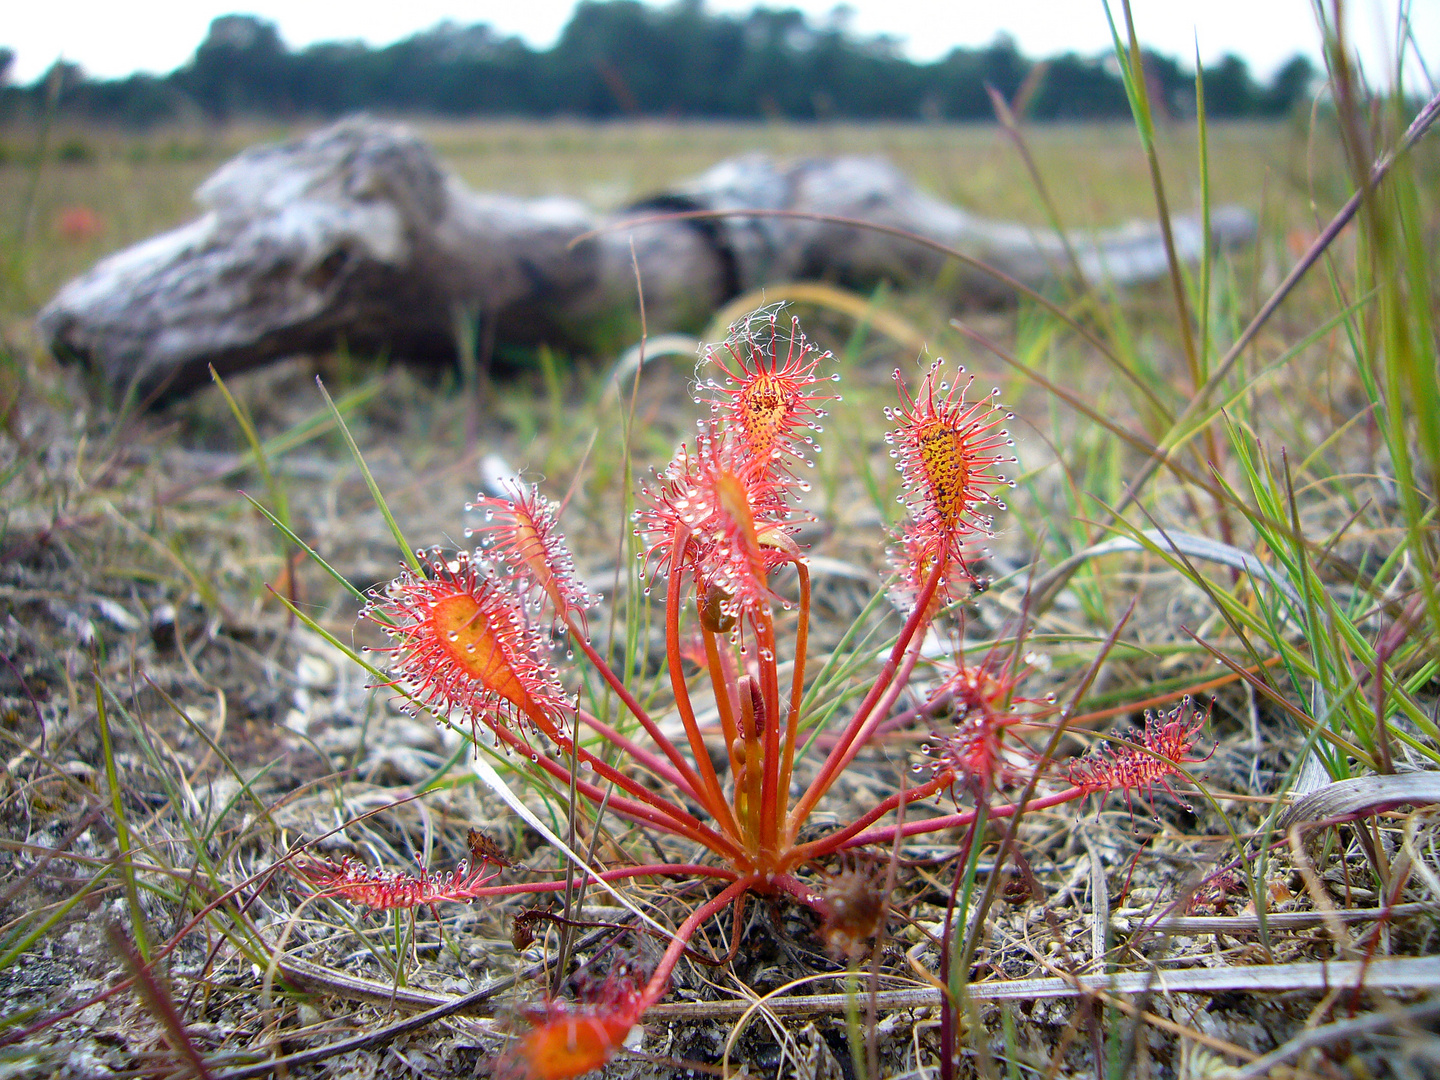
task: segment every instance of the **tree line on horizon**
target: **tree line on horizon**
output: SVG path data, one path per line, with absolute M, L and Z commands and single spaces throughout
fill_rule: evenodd
M 65 117 L 140 127 L 186 119 L 222 122 L 244 118 L 329 118 L 360 110 L 439 117 L 757 119 L 813 120 L 972 121 L 993 119 L 991 88 L 1036 121 L 1104 121 L 1131 115 L 1114 56 L 1086 57 L 1072 52 L 1037 61 L 1024 57 L 1006 36 L 980 49 L 958 48 L 931 64 L 906 59 L 893 37 L 858 37 L 847 29 L 842 9 L 819 24 L 794 9 L 757 8 L 744 15 L 711 14 L 696 0 L 655 7 L 633 0 L 582 0 L 554 47 L 540 51 L 485 24 L 447 22 L 380 49 L 356 41 L 330 41 L 292 51 L 273 23 L 249 14 L 216 17 L 190 61 L 168 75 L 96 80 L 63 61 L 29 86 L 12 85 L 3 77 L 14 53 L 0 47 L 0 121 L 34 120 L 50 110 Z M 1213 118 L 1274 118 L 1306 101 L 1317 72 L 1298 54 L 1262 85 L 1241 58 L 1231 55 L 1201 69 L 1206 115 Z M 1143 54 L 1152 97 L 1172 118 L 1196 112 L 1196 75 L 1170 56 Z

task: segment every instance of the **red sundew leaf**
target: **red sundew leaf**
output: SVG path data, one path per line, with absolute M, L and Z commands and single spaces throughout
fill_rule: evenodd
M 948 771 L 972 790 L 985 791 L 1017 781 L 1022 776 L 1021 763 L 1034 767 L 1036 756 L 1031 748 L 1018 738 L 1006 739 L 1007 730 L 1034 719 L 1032 714 L 1014 712 L 1017 703 L 1030 701 L 1015 694 L 1020 683 L 1032 669 L 1028 665 L 1015 670 L 1013 653 L 993 653 L 976 665 L 962 664 L 931 693 L 929 700 L 938 706 L 947 701 L 955 717 L 952 729 L 932 732 L 926 753 L 932 758 L 932 775 Z
M 752 609 L 770 598 L 766 579 L 770 570 L 791 557 L 784 539 L 793 531 L 796 515 L 787 502 L 788 481 L 771 475 L 758 463 L 739 451 L 733 440 L 709 427 L 697 439 L 694 449 L 683 444 L 665 470 L 657 474 L 657 484 L 641 491 L 642 505 L 636 514 L 637 532 L 649 541 L 646 559 L 655 558 L 656 574 L 667 571 L 673 560 L 679 559 L 697 580 L 699 594 L 723 596 L 717 615 L 728 617 Z
M 1038 699 L 1021 694 L 1022 683 L 1045 661 L 1034 654 L 1018 655 L 1012 647 L 992 646 L 978 662 L 966 663 L 961 649 L 952 660 L 937 660 L 937 670 L 950 673 L 931 691 L 918 713 L 935 717 L 950 716 L 954 723 L 932 731 L 922 750 L 930 761 L 914 764 L 913 771 L 923 773 L 928 765 L 933 781 L 956 783 L 979 798 L 996 789 L 1022 782 L 1043 766 L 1042 756 L 1016 732 L 1017 728 L 1036 723 L 1056 710 L 1053 694 Z
M 969 402 L 965 397 L 974 377 L 953 386 L 939 381 L 941 362 L 937 360 L 928 370 L 912 398 L 898 369 L 894 375 L 902 404 L 899 409 L 886 409 L 886 416 L 899 426 L 886 435 L 904 482 L 912 523 L 906 528 L 901 558 L 911 565 L 938 558 L 964 566 L 964 546 L 972 536 L 991 536 L 993 521 L 982 507 L 1006 508 L 993 489 L 1008 485 L 1005 477 L 993 471 L 995 465 L 1015 458 L 997 451 L 1014 444 L 1000 424 L 1013 415 L 1003 411 L 992 396 Z
M 315 897 L 339 896 L 355 905 L 381 911 L 427 907 L 443 902 L 468 903 L 485 893 L 485 888 L 498 874 L 498 870 L 489 870 L 486 862 L 461 861 L 455 870 L 441 873 L 423 870 L 416 874 L 367 866 L 343 856 L 338 863 L 327 860 L 297 862 L 291 866 L 292 873 L 310 886 Z
M 642 486 L 640 493 L 641 505 L 635 512 L 636 534 L 646 539 L 650 545 L 642 556 L 647 562 L 654 558 L 656 575 L 665 573 L 674 559 L 685 560 L 692 543 L 692 534 L 702 530 L 714 511 L 711 498 L 702 484 L 698 454 L 682 443 L 668 465 L 656 474 L 654 485 Z M 678 542 L 681 550 L 674 550 Z
M 977 664 L 969 665 L 960 663 L 953 674 L 949 675 L 932 696 L 946 695 L 953 700 L 956 711 L 965 715 L 981 710 L 995 713 L 1020 699 L 1014 694 L 1019 685 L 1033 669 L 1027 665 L 1016 672 L 1012 666 L 1013 653 L 992 653 Z
M 931 598 L 928 615 L 932 616 L 941 609 L 958 600 L 967 599 L 978 590 L 977 580 L 970 570 L 969 562 L 980 553 L 969 548 L 968 537 L 959 536 L 949 545 L 937 545 L 935 532 L 912 519 L 907 522 L 890 552 L 889 560 L 897 578 L 888 595 L 892 603 L 902 612 L 908 612 L 914 608 L 938 559 L 945 558 L 941 579 Z
M 935 742 L 926 746 L 927 754 L 933 758 L 932 773 L 937 776 L 944 772 L 950 772 L 968 788 L 982 792 L 1010 783 L 1019 776 L 1016 768 L 1009 758 L 1010 747 L 1003 741 L 1006 725 L 1002 719 L 989 710 L 977 710 L 958 720 L 953 731 L 932 734 Z
M 504 564 L 550 600 L 558 620 L 563 623 L 572 613 L 581 614 L 594 603 L 585 585 L 576 578 L 573 558 L 558 527 L 556 509 L 534 484 L 527 488 L 515 484 L 504 498 L 477 495 L 477 502 L 466 504 L 466 510 L 483 512 L 486 524 L 466 531 L 466 537 L 481 535 L 487 554 Z
M 798 320 L 793 319 L 788 337 L 778 330 L 776 311 L 758 319 L 752 317 L 734 326 L 724 343 L 706 349 L 705 360 L 726 377 L 724 385 L 712 379 L 706 384 L 717 425 L 731 427 L 747 455 L 773 469 L 781 467 L 783 459 L 805 460 L 801 446 L 813 441 L 801 431 L 816 430 L 815 423 L 826 415 L 819 405 L 836 397 L 818 393 L 822 381 L 816 372 L 820 360 L 833 360 L 832 353 L 817 351 L 800 332 Z
M 768 576 L 781 553 L 775 548 L 762 546 L 761 530 L 766 524 L 757 512 L 751 488 L 741 476 L 727 470 L 719 473 L 713 481 L 717 497 L 712 552 L 699 569 L 707 591 L 716 590 L 731 597 L 731 602 L 737 611 L 750 612 L 769 599 Z
M 554 669 L 542 658 L 546 643 L 539 633 L 526 625 L 518 598 L 488 571 L 480 569 L 464 552 L 447 561 L 435 550 L 426 555 L 428 576 L 419 577 L 407 569 L 382 591 L 376 591 L 362 616 L 378 622 L 391 639 L 393 685 L 406 685 L 423 704 L 446 714 L 458 708 L 466 717 L 493 727 L 509 727 L 522 718 L 546 735 L 553 735 L 569 705 Z
M 1184 765 L 1209 759 L 1191 756 L 1196 738 L 1208 719 L 1208 714 L 1199 711 L 1187 697 L 1173 709 L 1162 716 L 1147 712 L 1141 748 L 1132 746 L 1106 747 L 1070 763 L 1067 770 L 1070 782 L 1088 794 L 1122 790 L 1132 811 L 1131 792 L 1143 790 L 1147 799 L 1153 797 L 1153 786 L 1158 784 L 1185 809 L 1191 809 L 1168 784 L 1168 777 L 1179 775 Z

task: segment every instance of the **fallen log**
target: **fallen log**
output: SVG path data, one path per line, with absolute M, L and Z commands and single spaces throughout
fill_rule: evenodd
M 198 188 L 199 219 L 105 258 L 61 290 L 38 316 L 38 328 L 55 354 L 93 367 L 113 392 L 148 398 L 184 393 L 207 381 L 210 365 L 226 375 L 290 355 L 348 348 L 413 359 L 454 358 L 457 313 L 481 320 L 486 341 L 523 344 L 547 341 L 582 347 L 635 308 L 635 266 L 643 283 L 651 331 L 698 327 L 720 303 L 764 284 L 819 277 L 863 288 L 885 279 L 902 287 L 935 282 L 948 256 L 904 236 L 827 221 L 743 212 L 794 212 L 867 221 L 953 248 L 1029 286 L 1041 287 L 1070 272 L 1127 285 L 1163 275 L 1167 260 L 1154 223 L 1067 238 L 1075 267 L 1059 235 L 983 219 L 925 194 L 883 158 L 820 158 L 781 163 L 758 153 L 725 161 L 688 183 L 606 218 L 566 198 L 530 200 L 470 191 L 405 127 L 355 117 L 289 142 L 245 150 Z M 957 306 L 991 305 L 1012 295 L 1005 282 L 968 264 L 948 276 Z M 1216 240 L 1232 245 L 1254 237 L 1254 218 L 1230 206 L 1211 216 Z M 1172 223 L 1177 251 L 1183 259 L 1197 259 L 1203 246 L 1199 219 L 1179 216 Z M 687 211 L 726 211 L 723 217 L 677 217 Z

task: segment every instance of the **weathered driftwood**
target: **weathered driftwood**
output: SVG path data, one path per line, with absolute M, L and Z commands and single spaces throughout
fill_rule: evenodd
M 670 210 L 786 210 L 825 214 L 892 226 L 956 248 L 1030 285 L 1043 285 L 1068 268 L 1060 237 L 1017 225 L 987 221 L 924 194 L 884 159 L 855 157 L 801 160 L 787 165 L 758 154 L 725 161 L 691 182 L 608 219 L 565 199 L 528 200 L 471 191 L 439 164 L 429 147 L 406 128 L 361 118 L 342 122 L 295 141 L 247 150 L 219 170 L 197 192 L 201 218 L 111 256 L 62 289 L 39 316 L 39 327 L 57 354 L 90 364 L 116 392 L 179 393 L 205 382 L 209 365 L 226 374 L 288 355 L 328 351 L 340 344 L 409 358 L 452 357 L 457 311 L 482 320 L 487 340 L 582 342 L 636 307 L 632 242 L 652 331 L 695 326 L 724 301 L 767 283 L 821 277 L 861 286 L 885 279 L 902 286 L 937 281 L 945 255 L 890 233 L 785 217 L 730 216 L 704 220 L 652 220 Z M 1161 274 L 1166 260 L 1154 225 L 1070 238 L 1083 275 L 1129 284 Z M 950 276 L 957 304 L 993 303 L 1007 294 L 998 280 L 967 266 Z M 1212 217 L 1218 240 L 1233 244 L 1254 235 L 1253 217 L 1232 207 Z M 1173 229 L 1182 258 L 1198 257 L 1202 234 L 1195 218 L 1176 218 Z M 641 219 L 633 228 L 602 228 Z

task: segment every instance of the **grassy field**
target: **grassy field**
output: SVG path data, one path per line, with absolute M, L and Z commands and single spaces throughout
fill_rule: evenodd
M 1435 1067 L 1440 825 L 1435 494 L 1440 455 L 1434 326 L 1440 162 L 1432 137 L 1401 158 L 1370 204 L 1306 256 L 1355 187 L 1355 167 L 1397 144 L 1400 124 L 1384 104 L 1372 115 L 1336 123 L 1211 128 L 1203 167 L 1194 123 L 1149 132 L 1172 208 L 1236 201 L 1260 215 L 1259 240 L 1151 288 L 1026 300 L 1008 313 L 954 313 L 935 290 L 797 304 L 791 309 L 843 376 L 806 497 L 814 602 L 810 723 L 843 725 L 904 621 L 883 602 L 886 533 L 904 513 L 884 437 L 897 367 L 913 389 L 932 355 L 966 366 L 1014 412 L 1018 480 L 979 568 L 988 585 L 937 619 L 910 705 L 967 669 L 997 679 L 1015 710 L 1013 782 L 906 808 L 928 816 L 985 805 L 994 820 L 808 868 L 817 890 L 894 875 L 883 932 L 848 960 L 824 952 L 807 909 L 773 900 L 752 904 L 731 964 L 682 963 L 638 1046 L 617 1054 L 609 1075 L 962 1076 L 1428 1076 Z M 0 188 L 6 234 L 0 452 L 1 647 L 0 1056 L 8 1075 L 262 1075 L 282 1057 L 289 1075 L 444 1075 L 489 1068 L 522 1014 L 548 995 L 581 996 L 621 954 L 643 968 L 664 945 L 596 937 L 633 915 L 594 890 L 530 946 L 509 944 L 515 916 L 534 896 L 386 915 L 310 893 L 291 872 L 298 855 L 354 858 L 398 873 L 454 867 L 477 827 L 520 863 L 506 879 L 546 880 L 564 861 L 471 771 L 468 730 L 410 714 L 361 667 L 379 636 L 355 622 L 359 591 L 390 579 L 403 555 L 358 463 L 363 461 L 411 545 L 458 547 L 486 455 L 498 454 L 558 501 L 581 575 L 606 594 L 590 628 L 656 717 L 673 710 L 660 605 L 634 581 L 631 479 L 664 464 L 696 419 L 688 360 L 647 369 L 626 409 L 606 386 L 611 357 L 551 356 L 478 403 L 457 392 L 457 377 L 347 356 L 304 359 L 244 378 L 151 415 L 109 414 L 38 347 L 27 319 L 58 286 L 102 255 L 188 218 L 192 188 L 239 148 L 287 131 L 4 132 Z M 620 205 L 739 152 L 888 154 L 931 192 L 989 216 L 1089 227 L 1155 214 L 1153 172 L 1134 127 L 1025 131 L 1043 193 L 1005 132 L 988 127 L 420 124 L 445 161 L 472 187 Z M 1187 694 L 1207 724 L 1150 809 L 1136 790 L 1009 817 L 1016 803 L 1063 787 L 1067 762 L 1113 760 L 1144 739 L 1143 710 L 1170 710 Z M 925 775 L 957 718 L 938 708 L 877 735 L 819 807 L 837 825 Z M 524 761 L 499 756 L 495 767 L 570 845 L 611 866 L 685 852 L 603 810 L 590 818 Z M 671 929 L 702 899 L 690 881 L 626 885 L 626 900 Z M 1310 268 L 1276 311 L 1245 332 L 1298 260 Z M 695 945 L 723 956 L 733 929 L 721 915 Z M 414 1029 L 405 1018 L 466 996 L 464 1008 Z M 602 717 L 618 705 L 592 677 L 582 691 Z M 307 556 L 236 490 L 243 489 L 313 551 Z M 782 989 L 804 1000 L 789 1010 L 755 998 Z M 333 414 L 312 383 L 318 372 L 339 406 Z M 1013 979 L 1048 980 L 1007 997 Z

